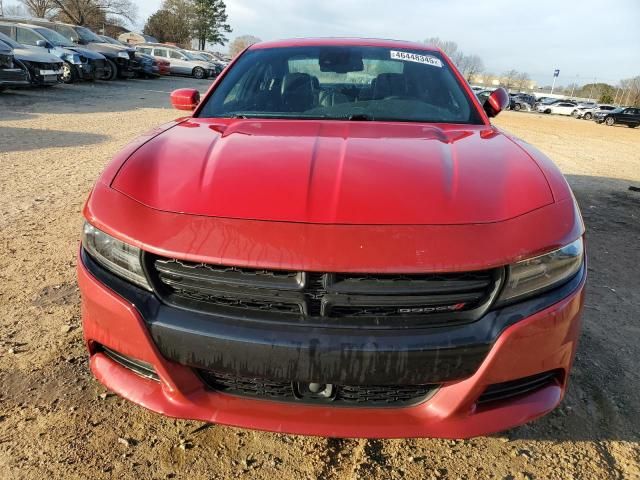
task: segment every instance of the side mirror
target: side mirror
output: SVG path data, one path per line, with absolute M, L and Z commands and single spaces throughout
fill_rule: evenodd
M 172 92 L 170 96 L 173 107 L 179 110 L 183 110 L 192 111 L 196 108 L 200 101 L 200 95 L 198 91 L 194 89 L 177 89 Z
M 73 36 L 71 37 L 70 38 L 71 42 L 75 44 L 79 44 L 80 42 L 80 41 L 79 37 Z
M 45 48 L 47 48 L 47 42 L 44 40 L 37 40 L 35 45 L 38 47 Z
M 482 105 L 487 115 L 491 118 L 496 116 L 509 105 L 510 101 L 510 97 L 508 93 L 504 88 L 500 87 L 493 91 Z

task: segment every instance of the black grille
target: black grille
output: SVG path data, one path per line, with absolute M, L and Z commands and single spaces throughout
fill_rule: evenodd
M 484 406 L 490 403 L 510 399 L 532 393 L 542 388 L 559 382 L 561 378 L 561 372 L 554 370 L 515 380 L 489 385 L 484 392 L 479 398 L 477 403 Z
M 277 316 L 280 320 L 305 321 L 339 319 L 342 325 L 347 318 L 355 322 L 364 322 L 377 327 L 432 323 L 468 322 L 478 319 L 487 309 L 500 284 L 502 276 L 502 269 L 472 272 L 427 274 L 340 274 L 249 268 L 198 263 L 147 255 L 146 265 L 157 294 L 168 303 L 200 311 L 235 316 Z
M 397 407 L 414 405 L 422 402 L 429 398 L 437 389 L 439 385 L 394 385 L 382 386 L 366 385 L 362 386 L 346 385 L 334 385 L 335 393 L 330 398 L 322 399 L 310 399 L 300 395 L 296 386 L 296 382 L 280 382 L 213 372 L 205 370 L 198 370 L 199 375 L 210 389 L 228 394 L 259 399 L 301 403 L 328 404 L 335 406 L 374 407 Z

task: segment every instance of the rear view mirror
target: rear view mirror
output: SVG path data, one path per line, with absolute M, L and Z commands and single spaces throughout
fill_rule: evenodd
M 362 55 L 350 49 L 335 48 L 329 47 L 321 50 L 319 56 L 319 64 L 321 72 L 345 73 L 350 72 L 363 71 L 364 69 Z
M 179 110 L 185 110 L 192 111 L 196 108 L 200 101 L 200 95 L 198 91 L 194 89 L 177 89 L 172 92 L 170 96 L 173 107 Z
M 487 115 L 491 118 L 496 116 L 510 104 L 510 98 L 508 92 L 504 88 L 500 87 L 493 91 L 485 101 L 483 104 L 483 107 Z
M 38 47 L 45 48 L 47 47 L 47 42 L 44 40 L 37 40 L 36 42 L 36 46 Z

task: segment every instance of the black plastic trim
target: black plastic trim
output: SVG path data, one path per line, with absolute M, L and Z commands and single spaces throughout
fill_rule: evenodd
M 461 325 L 430 326 L 377 330 L 362 328 L 343 328 L 335 324 L 321 326 L 252 320 L 247 318 L 240 321 L 236 318 L 185 310 L 164 304 L 152 293 L 139 288 L 107 271 L 81 250 L 82 262 L 96 278 L 135 306 L 143 317 L 160 352 L 168 359 L 187 366 L 243 376 L 286 381 L 305 381 L 357 385 L 414 385 L 452 381 L 470 376 L 475 372 L 500 334 L 508 327 L 554 304 L 571 294 L 585 281 L 585 266 L 564 285 L 537 297 L 487 313 L 477 321 Z

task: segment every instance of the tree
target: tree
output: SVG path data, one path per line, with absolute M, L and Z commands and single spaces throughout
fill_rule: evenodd
M 241 35 L 243 36 L 236 37 L 230 45 L 229 48 L 229 54 L 233 57 L 237 56 L 242 51 L 249 46 L 261 41 L 261 39 L 257 37 L 250 35 Z
M 28 12 L 27 11 L 23 6 L 19 5 L 5 5 L 2 10 L 3 11 L 3 15 L 8 16 L 14 16 L 21 17 L 28 16 Z
M 32 16 L 42 18 L 46 18 L 51 13 L 55 11 L 56 7 L 53 0 L 20 0 L 20 4 L 21 2 Z
M 183 46 L 189 44 L 190 33 L 189 23 L 178 15 L 166 9 L 161 9 L 149 17 L 143 29 L 143 33 L 155 37 L 159 42 L 166 43 L 174 43 Z
M 640 75 L 632 78 L 622 80 L 620 84 L 622 91 L 620 98 L 618 99 L 618 103 L 622 105 L 629 106 L 633 106 L 640 107 Z
M 136 19 L 137 7 L 131 0 L 52 0 L 58 11 L 55 17 L 61 20 L 78 25 L 86 25 L 94 27 L 98 27 L 107 22 L 108 17 L 116 17 L 123 18 L 133 23 Z
M 484 65 L 482 59 L 477 55 L 462 55 L 457 66 L 465 78 L 469 81 L 476 75 L 480 73 L 484 70 Z
M 511 89 L 512 86 L 514 86 L 516 80 L 519 74 L 519 72 L 513 69 L 508 71 L 503 74 L 502 82 L 507 89 L 507 90 Z
M 226 7 L 223 0 L 194 0 L 195 9 L 193 22 L 191 26 L 194 37 L 198 39 L 198 49 L 204 50 L 207 42 L 214 44 L 218 44 L 223 45 L 227 40 L 225 33 L 230 33 L 232 30 L 227 21 Z
M 531 80 L 529 74 L 525 72 L 521 72 L 516 76 L 515 80 L 515 84 L 516 88 L 520 91 L 526 90 L 528 87 Z
M 423 43 L 437 47 L 441 49 L 447 56 L 451 58 L 453 62 L 457 65 L 461 57 L 462 53 L 458 51 L 458 46 L 456 42 L 452 41 L 443 40 L 438 37 L 433 37 L 426 39 Z

